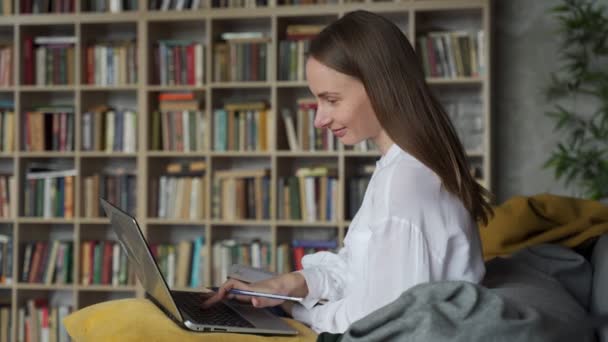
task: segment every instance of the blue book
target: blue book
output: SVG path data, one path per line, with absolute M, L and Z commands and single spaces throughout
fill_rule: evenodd
M 192 266 L 190 282 L 190 287 L 194 288 L 200 286 L 200 276 L 199 272 L 200 268 L 200 257 L 201 251 L 203 247 L 204 241 L 204 237 L 201 236 L 195 239 L 192 254 Z

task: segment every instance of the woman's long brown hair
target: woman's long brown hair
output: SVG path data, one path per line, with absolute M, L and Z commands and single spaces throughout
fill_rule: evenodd
M 358 10 L 347 14 L 329 25 L 312 40 L 308 54 L 321 63 L 339 72 L 358 79 L 363 83 L 375 113 L 382 127 L 396 144 L 422 162 L 439 176 L 445 189 L 459 198 L 476 221 L 486 224 L 493 211 L 489 202 L 490 193 L 475 180 L 469 171 L 468 162 L 463 147 L 447 114 L 428 86 L 418 58 L 408 40 L 395 24 L 381 16 L 366 11 Z

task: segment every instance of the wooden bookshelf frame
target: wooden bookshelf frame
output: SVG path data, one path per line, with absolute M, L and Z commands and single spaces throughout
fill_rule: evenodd
M 14 85 L 0 89 L 0 96 L 13 98 L 15 106 L 15 152 L 0 154 L 0 163 L 12 162 L 14 174 L 17 178 L 17 191 L 11 196 L 21 214 L 23 186 L 19 181 L 24 173 L 24 161 L 37 158 L 48 159 L 59 158 L 72 160 L 79 173 L 75 182 L 75 215 L 74 219 L 17 217 L 0 219 L 0 232 L 13 232 L 13 285 L 0 285 L 0 297 L 10 295 L 12 306 L 13 332 L 16 328 L 17 307 L 29 296 L 28 291 L 68 291 L 73 299 L 69 304 L 76 308 L 81 308 L 82 296 L 89 296 L 89 302 L 135 295 L 142 298 L 143 292 L 139 285 L 116 288 L 96 285 L 80 286 L 80 264 L 78 256 L 73 259 L 73 285 L 48 285 L 20 283 L 17 271 L 22 268 L 20 231 L 28 226 L 51 225 L 71 226 L 73 230 L 74 256 L 80 255 L 80 243 L 86 236 L 85 230 L 98 226 L 102 230 L 110 222 L 105 218 L 88 218 L 80 217 L 84 196 L 80 178 L 83 164 L 90 158 L 105 158 L 109 160 L 130 160 L 135 163 L 137 176 L 137 218 L 145 234 L 149 234 L 150 227 L 178 225 L 199 226 L 201 234 L 205 236 L 207 255 L 211 257 L 211 247 L 216 230 L 234 226 L 239 227 L 262 226 L 267 228 L 272 252 L 272 268 L 276 263 L 277 234 L 283 229 L 332 229 L 341 244 L 350 221 L 345 219 L 345 169 L 361 158 L 367 161 L 379 157 L 379 153 L 346 151 L 341 145 L 336 152 L 296 152 L 277 150 L 276 129 L 271 132 L 274 138 L 269 151 L 265 152 L 167 152 L 148 151 L 148 117 L 151 112 L 149 97 L 156 92 L 179 90 L 204 91 L 204 111 L 208 124 L 214 108 L 212 92 L 226 89 L 268 89 L 272 120 L 276 122 L 279 91 L 288 91 L 307 87 L 303 81 L 276 81 L 276 64 L 278 49 L 278 19 L 292 17 L 339 16 L 356 9 L 365 9 L 381 13 L 403 14 L 408 28 L 407 34 L 414 46 L 417 13 L 437 11 L 446 12 L 465 10 L 480 11 L 480 27 L 485 33 L 485 72 L 481 77 L 449 79 L 429 78 L 428 83 L 433 87 L 478 87 L 482 102 L 485 128 L 484 142 L 485 152 L 472 157 L 483 158 L 484 185 L 492 189 L 492 127 L 491 102 L 492 58 L 491 51 L 492 35 L 491 0 L 403 0 L 399 1 L 347 3 L 341 0 L 337 4 L 296 6 L 277 6 L 275 0 L 271 0 L 268 8 L 244 9 L 208 9 L 197 11 L 146 11 L 148 0 L 139 0 L 139 10 L 120 13 L 102 13 L 80 12 L 81 0 L 77 0 L 75 14 L 22 15 L 18 14 L 0 17 L 0 27 L 12 30 L 14 54 L 13 73 Z M 248 220 L 228 222 L 207 218 L 195 221 L 147 218 L 148 204 L 149 163 L 165 158 L 199 158 L 207 162 L 206 189 L 210 189 L 210 176 L 217 158 L 248 158 L 265 159 L 271 171 L 271 220 Z M 277 170 L 279 159 L 320 158 L 335 160 L 338 171 L 338 221 L 309 223 L 276 219 Z M 216 20 L 233 20 L 262 18 L 269 19 L 272 39 L 270 45 L 268 82 L 212 82 L 212 23 Z M 205 80 L 203 86 L 162 86 L 149 84 L 149 27 L 167 22 L 182 22 L 201 21 L 205 28 Z M 81 55 L 82 27 L 89 24 L 127 23 L 135 25 L 138 51 L 138 83 L 133 85 L 107 86 L 84 85 L 81 81 Z M 113 153 L 81 151 L 81 134 L 82 98 L 92 91 L 113 92 L 131 92 L 137 96 L 138 136 L 137 153 Z M 22 33 L 25 27 L 38 26 L 72 26 L 77 40 L 75 48 L 76 84 L 65 86 L 33 86 L 21 84 L 22 66 Z M 59 92 L 73 97 L 75 110 L 75 150 L 71 152 L 26 152 L 20 150 L 24 98 L 39 92 L 52 94 Z M 208 256 L 205 279 L 210 286 L 211 262 Z M 210 214 L 210 195 L 206 194 L 205 213 Z M 210 134 L 206 134 L 207 146 L 211 148 Z

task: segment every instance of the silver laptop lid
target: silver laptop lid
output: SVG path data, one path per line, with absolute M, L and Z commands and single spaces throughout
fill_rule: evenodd
M 177 308 L 164 279 L 154 259 L 143 235 L 135 219 L 129 215 L 100 197 L 100 200 L 106 214 L 110 219 L 111 225 L 117 236 L 119 242 L 126 253 L 131 264 L 135 269 L 136 275 L 139 280 L 148 294 L 177 320 L 183 323 L 183 318 Z

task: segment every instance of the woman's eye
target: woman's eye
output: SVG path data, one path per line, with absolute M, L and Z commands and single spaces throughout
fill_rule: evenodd
M 336 99 L 328 99 L 326 100 L 329 104 L 333 105 L 336 104 L 338 100 Z

